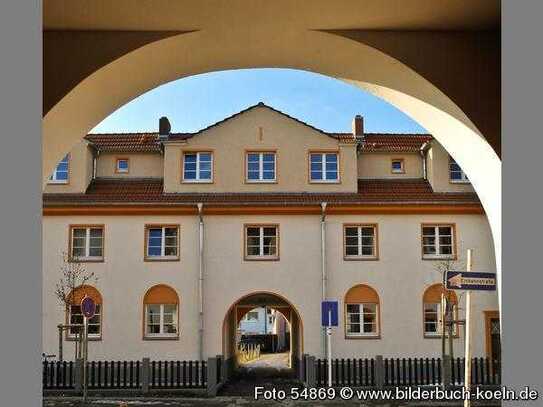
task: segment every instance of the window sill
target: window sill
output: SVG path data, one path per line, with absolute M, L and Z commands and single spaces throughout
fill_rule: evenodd
M 277 180 L 250 180 L 246 179 L 245 182 L 245 183 L 250 184 L 277 184 Z
M 69 183 L 66 179 L 66 181 L 53 181 L 51 180 L 46 183 L 49 185 L 67 185 Z
M 424 339 L 442 339 L 441 335 L 439 334 L 425 334 L 423 335 Z M 453 339 L 457 339 L 459 338 L 459 334 L 455 334 L 454 336 L 453 334 Z M 444 338 L 448 339 L 449 337 L 447 336 Z
M 184 180 L 184 178 L 181 182 L 181 183 L 190 184 L 212 184 L 213 182 L 213 180 Z
M 102 340 L 102 336 L 101 335 L 99 336 L 88 336 L 88 341 L 100 341 Z M 73 336 L 66 336 L 65 339 L 66 341 L 73 342 L 77 341 L 77 339 Z
M 454 184 L 471 184 L 471 182 L 470 181 L 462 180 L 449 180 L 449 183 Z
M 312 184 L 340 184 L 340 181 L 338 180 L 310 180 L 309 183 Z
M 146 262 L 171 262 L 180 261 L 180 258 L 178 257 L 165 257 L 157 256 L 155 257 L 145 257 L 144 260 Z
M 381 335 L 379 334 L 375 335 L 345 335 L 345 339 L 348 340 L 352 339 L 357 340 L 366 340 L 377 339 L 381 339 Z
M 366 256 L 368 257 L 360 256 L 344 256 L 343 259 L 345 261 L 375 261 L 379 260 L 379 257 L 373 256 Z
M 76 263 L 100 263 L 104 262 L 104 257 L 98 257 L 94 258 L 90 257 L 78 257 L 80 258 L 75 257 L 71 257 L 69 261 L 69 262 Z
M 247 256 L 243 259 L 246 261 L 279 261 L 280 258 L 279 257 L 271 256 L 267 257 L 263 256 Z
M 423 255 L 422 260 L 456 260 L 456 255 L 442 255 L 438 256 L 424 256 Z
M 165 341 L 163 340 L 170 341 L 175 341 L 179 340 L 179 335 L 175 335 L 177 336 L 143 336 L 142 340 L 157 341 Z

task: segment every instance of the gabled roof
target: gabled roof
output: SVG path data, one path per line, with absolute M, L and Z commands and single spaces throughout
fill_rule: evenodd
M 270 106 L 260 102 L 195 132 L 170 133 L 168 140 L 173 142 L 187 140 L 258 107 L 263 107 L 290 119 L 326 136 L 333 138 L 343 143 L 360 143 L 362 152 L 417 152 L 426 141 L 433 140 L 430 134 L 398 134 L 376 133 L 366 133 L 363 138 L 355 136 L 351 133 L 343 132 L 327 132 L 298 119 Z M 91 133 L 84 138 L 93 144 L 97 150 L 107 152 L 152 152 L 159 153 L 161 149 L 161 142 L 158 138 L 158 132 L 138 132 L 134 133 Z

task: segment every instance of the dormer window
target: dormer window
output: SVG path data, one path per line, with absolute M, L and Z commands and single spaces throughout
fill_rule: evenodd
M 67 154 L 57 165 L 53 173 L 49 179 L 49 183 L 54 184 L 67 184 L 69 177 L 69 154 Z
M 335 183 L 339 182 L 339 177 L 338 152 L 310 152 L 310 181 L 315 183 L 322 182 Z
M 449 157 L 449 178 L 451 183 L 470 183 L 469 179 L 468 178 L 461 168 L 452 157 Z
M 202 183 L 212 183 L 213 161 L 213 154 L 210 152 L 185 152 L 183 155 L 183 182 Z
M 397 159 L 392 159 L 391 164 L 391 172 L 395 174 L 401 174 L 405 173 L 404 160 L 405 159 L 399 158 L 395 158 Z
M 118 158 L 116 161 L 116 173 L 128 173 L 129 171 L 129 159 L 127 158 Z

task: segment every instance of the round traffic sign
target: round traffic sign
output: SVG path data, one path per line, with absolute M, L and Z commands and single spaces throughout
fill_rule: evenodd
M 82 314 L 86 317 L 90 319 L 91 318 L 95 315 L 96 309 L 96 304 L 92 298 L 87 296 L 86 296 L 82 299 L 81 304 L 81 308 Z

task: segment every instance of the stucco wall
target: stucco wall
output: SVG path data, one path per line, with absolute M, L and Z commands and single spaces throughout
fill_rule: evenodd
M 422 159 L 419 153 L 362 153 L 358 155 L 358 178 L 423 178 Z M 391 168 L 392 159 L 404 159 L 404 173 L 392 173 Z
M 163 157 L 159 154 L 147 153 L 131 154 L 119 153 L 115 154 L 109 153 L 101 153 L 97 160 L 97 177 L 116 177 L 120 178 L 143 177 L 163 177 Z M 129 173 L 116 173 L 116 162 L 117 158 L 128 158 L 129 162 Z
M 257 107 L 223 123 L 209 129 L 183 144 L 177 143 L 168 144 L 165 149 L 165 161 L 164 184 L 166 192 L 270 192 L 275 191 L 304 192 L 353 192 L 357 190 L 356 173 L 356 145 L 341 145 L 334 139 L 265 107 Z M 181 183 L 181 158 L 183 150 L 193 150 L 214 151 L 214 170 L 213 183 Z M 245 183 L 245 150 L 276 150 L 276 169 L 277 183 Z M 340 183 L 309 183 L 309 170 L 308 154 L 310 150 L 324 150 L 339 150 L 340 170 Z
M 474 192 L 473 186 L 469 183 L 458 183 L 450 182 L 449 175 L 449 153 L 437 141 L 433 140 L 430 148 L 427 152 L 427 177 L 435 192 Z
M 64 314 L 53 293 L 60 274 L 61 252 L 67 250 L 69 223 L 105 223 L 105 259 L 104 263 L 87 263 L 87 269 L 95 272 L 99 279 L 96 285 L 103 297 L 103 340 L 89 344 L 90 359 L 139 359 L 144 356 L 156 359 L 177 359 L 196 358 L 198 354 L 198 321 L 197 288 L 198 271 L 197 222 L 194 216 L 129 216 L 121 217 L 71 216 L 46 216 L 43 220 L 43 336 L 44 352 L 57 354 L 57 324 L 64 321 Z M 483 215 L 394 215 L 340 216 L 327 217 L 327 242 L 328 296 L 340 300 L 341 322 L 343 318 L 343 298 L 349 288 L 359 283 L 368 284 L 378 292 L 381 302 L 381 339 L 344 340 L 343 324 L 334 330 L 333 340 L 335 356 L 342 357 L 385 355 L 390 356 L 437 356 L 440 351 L 440 340 L 424 339 L 422 331 L 422 295 L 427 286 L 440 281 L 434 261 L 421 260 L 420 227 L 421 222 L 456 222 L 460 260 L 464 260 L 466 248 L 474 248 L 474 270 L 495 271 L 489 226 Z M 204 346 L 206 356 L 222 353 L 223 346 L 223 324 L 226 312 L 239 298 L 256 291 L 273 292 L 289 300 L 301 316 L 303 328 L 303 352 L 318 355 L 321 351 L 320 303 L 321 299 L 320 249 L 320 223 L 317 215 L 276 215 L 232 216 L 205 216 L 205 259 L 204 296 L 205 328 Z M 180 297 L 180 340 L 142 341 L 142 298 L 149 287 L 160 283 L 172 286 Z M 379 224 L 379 261 L 344 261 L 342 253 L 342 224 L 351 222 L 374 222 Z M 180 262 L 152 263 L 143 261 L 145 223 L 180 223 Z M 243 223 L 278 223 L 280 227 L 280 261 L 243 261 Z M 474 310 L 474 355 L 484 355 L 484 321 L 482 310 L 498 310 L 496 293 L 477 293 L 473 296 Z M 455 341 L 457 354 L 461 354 L 463 330 Z M 70 342 L 65 350 L 66 358 L 73 358 L 73 347 Z M 463 309 L 464 300 L 461 296 L 460 305 Z
M 69 152 L 69 167 L 68 183 L 64 184 L 58 184 L 48 183 L 45 185 L 44 192 L 49 193 L 76 193 L 85 192 L 92 178 L 93 166 L 93 154 L 92 149 L 86 141 L 81 141 Z

